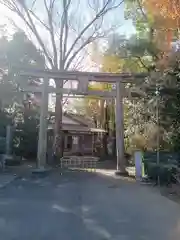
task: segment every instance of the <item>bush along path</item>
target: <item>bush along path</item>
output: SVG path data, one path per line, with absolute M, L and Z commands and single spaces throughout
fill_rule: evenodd
M 160 185 L 169 185 L 173 183 L 178 183 L 180 184 L 180 153 L 176 153 L 166 152 L 163 151 L 159 153 L 159 164 L 157 161 L 157 153 L 155 152 L 145 152 L 143 161 L 144 161 L 145 174 L 147 175 L 149 179 L 157 184 L 159 180 Z

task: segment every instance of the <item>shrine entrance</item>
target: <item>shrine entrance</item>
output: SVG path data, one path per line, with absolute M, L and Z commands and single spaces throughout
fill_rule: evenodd
M 41 107 L 40 122 L 39 135 L 38 146 L 37 161 L 37 165 L 39 169 L 43 169 L 46 164 L 47 140 L 47 128 L 48 106 L 48 94 L 53 93 L 70 94 L 76 96 L 78 99 L 78 96 L 98 96 L 104 98 L 116 98 L 115 110 L 116 130 L 116 139 L 117 161 L 117 170 L 123 173 L 127 171 L 125 169 L 124 146 L 124 135 L 123 102 L 123 98 L 131 95 L 132 94 L 125 89 L 125 84 L 136 80 L 145 78 L 147 74 L 131 74 L 127 73 L 117 74 L 110 73 L 90 72 L 59 71 L 51 70 L 23 68 L 24 69 L 19 69 L 19 76 L 27 76 L 39 78 L 43 78 L 43 83 L 41 87 L 30 87 L 24 90 L 26 92 L 41 93 Z M 61 81 L 77 81 L 78 83 L 77 89 L 63 88 L 59 89 L 49 86 L 49 79 L 55 79 Z M 89 82 L 95 82 L 106 83 L 111 86 L 109 89 L 100 91 L 94 90 L 89 90 L 88 87 Z

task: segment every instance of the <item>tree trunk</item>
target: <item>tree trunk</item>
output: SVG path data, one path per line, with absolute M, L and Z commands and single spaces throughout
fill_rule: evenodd
M 55 120 L 54 135 L 54 139 L 53 150 L 56 162 L 58 163 L 61 157 L 63 157 L 64 148 L 63 150 L 64 143 L 64 135 L 62 127 L 62 117 L 63 113 L 62 108 L 63 110 L 62 106 L 63 94 L 61 93 L 57 93 L 56 95 L 55 112 Z M 63 88 L 63 81 L 60 80 L 56 80 L 56 88 Z

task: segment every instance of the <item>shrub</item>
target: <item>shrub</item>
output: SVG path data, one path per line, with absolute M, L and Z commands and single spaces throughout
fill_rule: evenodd
M 178 154 L 167 153 L 165 152 L 161 152 L 160 155 L 160 162 L 158 165 L 155 157 L 156 153 L 146 153 L 145 155 L 144 162 L 145 172 L 152 181 L 157 183 L 159 176 L 159 180 L 162 185 L 166 185 L 176 181 L 175 180 L 174 176 L 177 172 L 178 164 L 178 159 L 177 161 Z

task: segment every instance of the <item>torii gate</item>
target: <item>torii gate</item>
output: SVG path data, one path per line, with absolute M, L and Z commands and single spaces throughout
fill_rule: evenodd
M 148 75 L 143 73 L 139 74 L 132 74 L 126 73 L 116 74 L 110 73 L 88 72 L 62 71 L 52 70 L 36 69 L 30 68 L 24 69 L 25 68 L 18 70 L 18 74 L 22 76 L 28 76 L 40 78 L 43 78 L 43 83 L 41 87 L 28 87 L 24 92 L 42 93 L 41 109 L 40 114 L 40 123 L 38 145 L 37 161 L 37 165 L 38 169 L 44 169 L 46 162 L 47 136 L 47 128 L 48 106 L 48 93 L 60 93 L 65 94 L 70 93 L 76 95 L 84 95 L 98 96 L 106 98 L 116 98 L 116 104 L 115 108 L 116 116 L 116 138 L 117 160 L 117 171 L 121 173 L 125 173 L 124 144 L 124 130 L 123 107 L 123 97 L 128 95 L 127 92 L 123 93 L 124 88 L 123 83 L 133 82 L 132 81 L 137 78 L 142 79 Z M 55 79 L 61 81 L 67 80 L 74 81 L 74 80 L 78 81 L 78 88 L 73 90 L 63 88 L 61 89 L 57 89 L 49 86 L 49 79 Z M 90 81 L 114 84 L 116 85 L 116 89 L 108 91 L 104 91 L 88 90 L 88 84 Z

